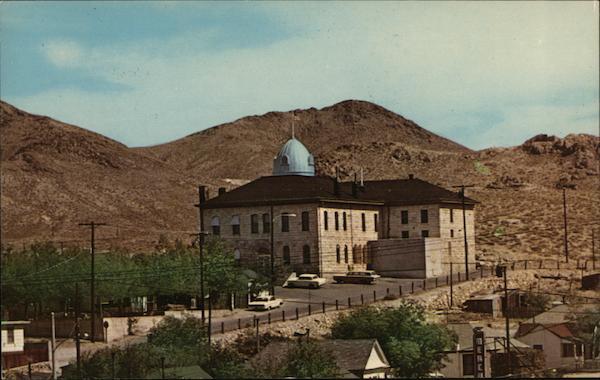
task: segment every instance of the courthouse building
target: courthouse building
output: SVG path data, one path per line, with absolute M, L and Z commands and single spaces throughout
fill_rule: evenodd
M 265 176 L 227 192 L 221 187 L 217 196 L 201 203 L 205 230 L 226 240 L 232 247 L 237 260 L 246 266 L 270 270 L 272 250 L 276 275 L 282 279 L 290 273 L 314 273 L 328 277 L 351 270 L 373 269 L 386 276 L 422 278 L 446 274 L 449 261 L 464 263 L 462 199 L 458 194 L 414 177 L 392 180 L 341 182 L 337 178 L 315 175 L 314 158 L 301 142 L 292 137 L 282 148 L 273 161 L 273 176 Z M 474 207 L 477 202 L 465 197 L 467 236 L 471 262 L 475 252 L 474 225 Z M 454 270 L 464 270 L 464 265 L 454 265 Z

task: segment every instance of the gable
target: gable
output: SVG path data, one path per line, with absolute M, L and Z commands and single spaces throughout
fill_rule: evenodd
M 371 352 L 367 361 L 364 369 L 367 370 L 384 368 L 388 368 L 390 367 L 383 353 L 380 348 L 375 345 L 373 345 Z

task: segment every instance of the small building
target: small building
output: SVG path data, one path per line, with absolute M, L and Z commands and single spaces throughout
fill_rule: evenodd
M 312 342 L 317 344 L 326 351 L 331 352 L 340 371 L 340 376 L 346 378 L 386 378 L 390 372 L 390 365 L 381 347 L 376 339 L 332 339 L 328 340 L 314 340 Z M 258 354 L 251 360 L 251 365 L 258 367 L 275 369 L 284 364 L 282 360 L 293 347 L 299 343 L 292 341 L 287 341 L 285 342 L 273 342 L 268 345 Z
M 487 294 L 483 295 L 477 295 L 472 297 L 464 302 L 465 310 L 471 312 L 478 313 L 491 314 L 493 318 L 502 316 L 502 296 L 499 294 Z
M 593 273 L 595 274 L 590 274 L 582 277 L 582 289 L 585 290 L 596 290 L 600 289 L 600 273 Z
M 533 323 L 521 323 L 515 337 L 536 349 L 543 351 L 547 369 L 554 369 L 576 367 L 581 367 L 584 361 L 585 351 L 584 345 L 581 339 L 577 338 L 573 333 L 567 322 L 555 324 Z
M 478 327 L 482 330 L 484 335 L 485 353 L 484 367 L 485 371 L 485 377 L 494 377 L 504 375 L 503 371 L 505 367 L 498 362 L 506 362 L 504 345 L 505 339 L 505 330 L 495 329 L 472 322 L 467 323 L 450 323 L 447 327 L 457 335 L 458 341 L 455 349 L 446 352 L 447 358 L 442 361 L 443 366 L 439 373 L 443 376 L 453 378 L 467 378 L 474 377 L 475 368 L 473 342 L 473 330 Z M 530 347 L 526 344 L 516 339 L 511 339 L 511 347 L 515 347 L 523 351 Z M 512 363 L 518 362 L 513 351 Z M 514 365 L 513 372 L 517 372 L 517 365 Z
M 1 321 L 1 334 L 2 368 L 3 370 L 26 365 L 31 362 L 34 363 L 48 360 L 49 356 L 48 341 L 46 340 L 35 342 L 25 342 L 25 327 L 31 322 L 27 321 Z

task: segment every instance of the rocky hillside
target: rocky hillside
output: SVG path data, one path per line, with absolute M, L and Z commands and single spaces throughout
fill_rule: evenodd
M 589 256 L 591 247 L 591 225 L 599 223 L 600 210 L 598 137 L 588 135 L 570 135 L 564 138 L 541 135 L 528 140 L 522 146 L 474 151 L 428 131 L 405 118 L 374 104 L 361 101 L 345 101 L 329 107 L 285 112 L 271 112 L 264 115 L 247 117 L 208 129 L 169 143 L 151 147 L 131 149 L 98 135 L 42 117 L 29 115 L 3 103 L 2 181 L 3 189 L 2 199 L 4 236 L 9 239 L 29 239 L 61 235 L 68 225 L 96 214 L 130 229 L 120 231 L 118 242 L 156 240 L 161 230 L 177 231 L 195 229 L 195 210 L 191 205 L 195 199 L 195 186 L 200 183 L 210 185 L 213 194 L 217 186 L 234 187 L 260 176 L 270 174 L 273 158 L 280 147 L 290 136 L 293 122 L 296 136 L 315 154 L 318 173 L 333 174 L 338 166 L 343 177 L 349 179 L 363 167 L 366 179 L 401 178 L 411 174 L 446 187 L 462 184 L 475 185 L 468 190 L 468 195 L 480 200 L 477 229 L 480 251 L 486 256 L 554 256 L 562 253 L 562 185 L 567 187 L 571 251 L 573 255 Z

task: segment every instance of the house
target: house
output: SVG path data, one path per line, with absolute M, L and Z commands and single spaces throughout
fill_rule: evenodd
M 584 361 L 585 350 L 582 340 L 576 337 L 573 333 L 567 322 L 561 323 L 521 323 L 515 337 L 536 349 L 543 351 L 545 359 L 546 368 L 553 369 L 575 367 L 581 366 Z
M 494 318 L 503 316 L 503 311 L 505 308 L 505 299 L 504 292 L 502 289 L 501 291 L 497 291 L 492 294 L 476 295 L 473 296 L 464 302 L 465 310 L 470 312 L 490 314 Z M 508 289 L 508 296 L 509 312 L 511 316 L 518 316 L 523 312 L 527 310 L 526 306 L 526 295 L 518 290 L 514 289 Z
M 376 339 L 332 339 L 330 340 L 313 340 L 312 342 L 318 344 L 320 348 L 331 353 L 335 361 L 341 372 L 340 376 L 347 378 L 386 378 L 390 371 L 390 365 L 381 347 Z M 274 370 L 279 369 L 285 364 L 282 360 L 288 353 L 298 342 L 292 341 L 278 342 L 272 342 L 259 352 L 251 361 L 251 365 L 256 368 L 269 368 Z
M 459 194 L 414 177 L 393 180 L 340 182 L 337 177 L 315 175 L 314 158 L 301 142 L 292 137 L 282 148 L 275 158 L 272 175 L 260 178 L 230 191 L 220 187 L 217 197 L 207 199 L 205 187 L 201 187 L 199 203 L 204 229 L 211 234 L 220 236 L 230 244 L 238 261 L 264 274 L 270 274 L 272 252 L 276 278 L 285 279 L 292 273 L 316 273 L 327 278 L 353 270 L 373 269 L 387 276 L 422 278 L 439 276 L 448 273 L 449 261 L 464 262 L 464 243 L 462 199 Z M 474 199 L 464 198 L 469 252 L 475 257 Z M 454 271 L 464 271 L 464 266 L 456 265 Z
M 33 342 L 25 342 L 25 327 L 31 322 L 27 321 L 1 321 L 1 334 L 2 368 L 3 370 L 26 365 L 30 362 L 33 363 L 49 360 L 48 340 L 44 340 Z
M 442 376 L 453 378 L 467 378 L 474 377 L 475 367 L 475 362 L 473 344 L 473 336 L 475 328 L 480 328 L 484 335 L 485 352 L 484 361 L 484 367 L 485 377 L 494 377 L 504 375 L 506 361 L 504 344 L 505 340 L 505 331 L 500 329 L 496 329 L 473 322 L 467 323 L 451 323 L 446 326 L 455 333 L 458 339 L 455 349 L 445 352 L 448 357 L 442 361 L 443 367 L 439 372 Z M 520 355 L 530 347 L 523 342 L 515 339 L 511 339 L 513 373 L 517 372 L 519 365 L 516 349 L 521 350 Z

